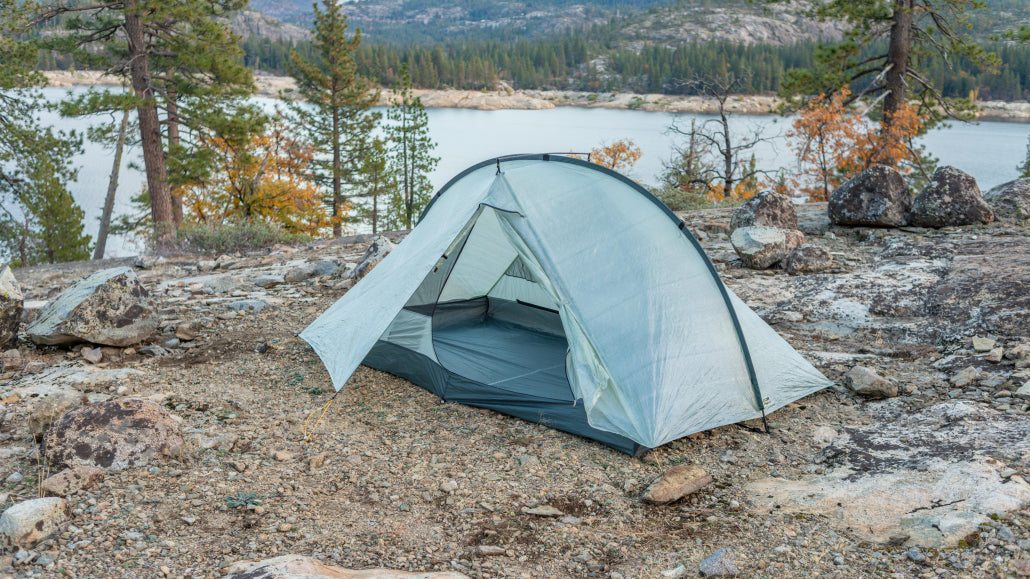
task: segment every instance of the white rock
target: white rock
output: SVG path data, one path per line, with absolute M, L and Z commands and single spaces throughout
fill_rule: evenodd
M 50 498 L 32 499 L 13 505 L 0 515 L 0 543 L 5 549 L 12 550 L 19 548 L 29 549 L 52 534 L 62 522 L 66 519 L 68 511 L 68 503 L 64 498 Z

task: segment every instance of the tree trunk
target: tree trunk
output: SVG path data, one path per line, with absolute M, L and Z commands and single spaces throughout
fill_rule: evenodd
M 333 149 L 333 172 L 332 176 L 333 196 L 333 205 L 332 209 L 333 223 L 333 237 L 338 238 L 342 236 L 342 226 L 340 216 L 343 201 L 341 187 L 341 153 L 339 108 L 334 106 L 333 111 L 333 131 L 332 135 Z
M 161 134 L 161 130 L 150 73 L 142 20 L 135 0 L 125 0 L 125 30 L 128 43 L 131 80 L 133 90 L 141 101 L 137 108 L 138 121 L 153 222 L 157 239 L 163 241 L 169 239 L 174 232 L 174 226 L 172 206 Z
M 378 214 L 377 203 L 379 193 L 378 188 L 378 178 L 377 180 L 376 187 L 373 194 L 372 223 L 372 232 L 373 236 L 377 234 L 377 218 Z
M 121 161 L 128 124 L 129 110 L 124 110 L 116 145 L 112 171 L 109 180 L 109 186 L 106 196 L 93 258 L 95 260 L 103 259 L 105 251 L 106 242 L 117 188 Z
M 725 149 L 723 153 L 724 169 L 724 189 L 723 194 L 724 198 L 728 199 L 732 197 L 734 180 L 733 175 L 734 169 L 733 165 L 734 159 L 734 152 L 731 143 L 731 137 L 728 125 L 728 120 L 724 111 L 724 106 L 725 100 L 720 100 L 719 110 Z
M 166 96 L 167 100 L 168 122 L 168 134 L 169 152 L 180 144 L 179 127 L 178 129 L 179 121 L 177 105 L 177 95 L 174 89 L 169 89 Z M 170 185 L 170 192 L 173 215 L 173 221 L 176 228 L 181 227 L 183 222 L 183 207 L 181 194 L 179 187 Z
M 884 117 L 881 124 L 884 128 L 889 127 L 893 120 L 893 115 L 906 103 L 906 76 L 912 42 L 914 0 L 895 0 L 887 57 L 887 64 L 890 68 L 885 77 L 887 92 L 884 102 Z

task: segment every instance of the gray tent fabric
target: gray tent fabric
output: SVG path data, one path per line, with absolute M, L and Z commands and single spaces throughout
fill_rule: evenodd
M 622 175 L 588 162 L 557 155 L 522 155 L 486 161 L 463 172 L 437 193 L 410 234 L 364 278 L 301 334 L 322 358 L 338 391 L 360 363 L 407 378 L 446 400 L 485 407 L 591 438 L 633 455 L 699 431 L 757 418 L 832 384 L 723 285 L 704 252 L 679 219 L 647 191 Z

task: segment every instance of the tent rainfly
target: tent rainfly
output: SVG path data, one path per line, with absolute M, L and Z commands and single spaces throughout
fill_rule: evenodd
M 413 230 L 399 246 L 300 335 L 318 352 L 339 391 L 360 363 L 408 379 L 445 400 L 487 408 L 600 441 L 616 449 L 635 455 L 696 432 L 760 417 L 831 384 L 723 284 L 697 241 L 670 210 L 637 183 L 611 170 L 571 157 L 540 154 L 504 157 L 479 163 L 456 176 L 435 195 Z

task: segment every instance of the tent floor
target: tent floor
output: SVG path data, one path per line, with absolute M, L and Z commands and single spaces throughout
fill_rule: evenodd
M 485 321 L 481 320 L 469 321 L 433 330 L 433 344 L 440 365 L 453 373 L 483 384 L 516 393 L 554 400 L 572 402 L 574 397 L 566 375 L 566 359 L 568 344 L 564 337 L 539 332 L 518 325 L 488 317 Z

